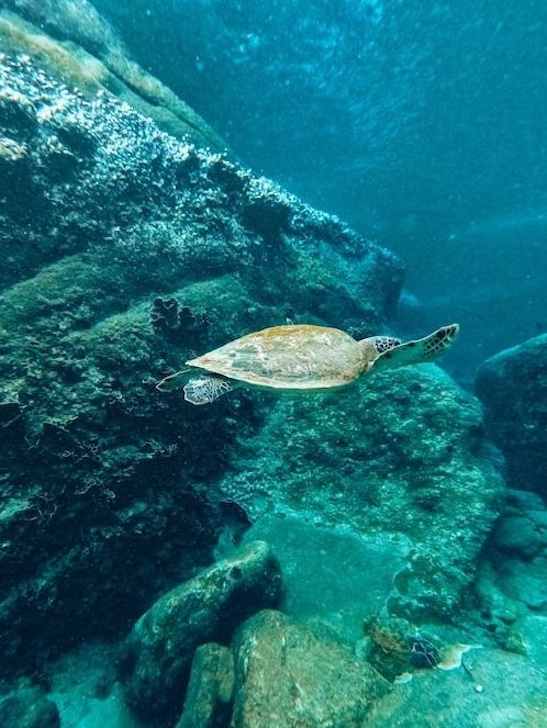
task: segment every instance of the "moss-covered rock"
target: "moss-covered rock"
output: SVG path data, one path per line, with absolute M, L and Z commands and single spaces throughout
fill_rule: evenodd
M 189 675 L 192 658 L 198 645 L 213 640 L 229 641 L 233 630 L 240 622 L 258 609 L 277 606 L 281 595 L 281 581 L 279 567 L 265 542 L 254 542 L 238 554 L 219 562 L 201 574 L 164 595 L 136 623 L 127 641 L 124 674 L 126 698 L 129 706 L 145 720 L 160 720 L 171 714 L 176 715 L 180 710 Z

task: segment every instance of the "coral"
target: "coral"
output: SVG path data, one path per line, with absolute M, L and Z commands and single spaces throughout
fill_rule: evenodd
M 193 312 L 190 306 L 182 305 L 173 297 L 165 298 L 158 297 L 154 300 L 150 318 L 152 325 L 157 332 L 163 334 L 176 334 L 188 344 L 192 345 L 206 336 L 210 322 L 205 311 Z
M 405 672 L 411 672 L 417 669 L 430 669 L 436 667 L 442 659 L 442 646 L 440 640 L 436 637 L 420 631 L 407 621 L 399 618 L 389 618 L 374 616 L 364 621 L 364 632 L 369 641 L 367 653 L 367 659 L 382 675 L 391 681 Z

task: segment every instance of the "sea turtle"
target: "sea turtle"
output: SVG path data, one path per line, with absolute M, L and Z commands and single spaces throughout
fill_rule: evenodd
M 358 341 L 339 329 L 315 325 L 300 324 L 270 327 L 244 336 L 186 363 L 189 368 L 168 376 L 157 384 L 158 390 L 167 391 L 182 388 L 187 401 L 196 405 L 208 404 L 240 385 L 263 389 L 294 392 L 324 391 L 349 385 L 362 375 L 374 371 L 432 361 L 442 355 L 453 343 L 459 331 L 459 324 L 445 325 L 423 338 L 402 343 L 399 339 L 387 336 L 375 336 Z

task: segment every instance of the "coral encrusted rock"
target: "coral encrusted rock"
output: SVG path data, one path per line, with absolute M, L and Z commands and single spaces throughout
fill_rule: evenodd
M 92 96 L 100 90 L 107 90 L 151 118 L 165 131 L 177 136 L 190 136 L 196 143 L 225 151 L 226 145 L 214 130 L 189 106 L 168 88 L 133 61 L 111 27 L 88 0 L 3 0 L 0 9 L 0 45 L 3 51 L 24 53 L 35 59 L 48 71 L 66 83 L 76 86 L 87 95 Z
M 403 266 L 395 256 L 223 156 L 166 134 L 151 120 L 104 89 L 78 91 L 27 55 L 0 55 L 0 417 L 2 441 L 0 452 L 0 633 L 2 641 L 0 676 L 39 670 L 42 662 L 88 637 L 120 637 L 159 596 L 213 560 L 213 548 L 224 517 L 213 502 L 216 481 L 228 468 L 235 434 L 255 434 L 263 422 L 264 400 L 236 396 L 205 410 L 184 403 L 179 393 L 161 394 L 154 385 L 188 359 L 260 327 L 286 322 L 288 308 L 295 319 L 374 332 L 395 307 L 402 282 Z
M 340 552 L 341 566 L 330 577 L 342 582 L 348 578 L 347 593 L 356 594 L 355 581 L 360 580 L 364 594 L 370 579 L 384 590 L 383 602 L 393 616 L 402 616 L 418 624 L 430 619 L 457 620 L 464 595 L 471 586 L 479 553 L 499 511 L 504 484 L 496 464 L 499 459 L 485 435 L 480 405 L 474 397 L 457 386 L 437 365 L 421 365 L 363 378 L 347 390 L 317 395 L 271 398 L 271 411 L 267 424 L 255 438 L 241 439 L 236 472 L 228 473 L 220 484 L 227 496 L 242 504 L 255 522 L 255 537 L 277 540 L 281 553 L 292 537 L 293 521 L 351 531 L 352 539 L 347 538 L 347 553 Z M 314 582 L 318 595 L 339 587 L 327 581 L 328 569 L 316 569 Z M 382 607 L 373 588 L 359 600 L 363 615 Z M 294 590 L 306 590 L 306 572 L 294 583 Z M 351 554 L 358 552 L 362 569 L 357 569 Z M 364 542 L 358 547 L 359 534 Z

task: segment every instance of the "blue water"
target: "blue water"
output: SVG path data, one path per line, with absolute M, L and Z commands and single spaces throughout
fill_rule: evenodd
M 189 102 L 222 134 L 245 164 L 279 181 L 318 207 L 338 214 L 363 233 L 401 254 L 407 263 L 407 285 L 421 301 L 428 324 L 458 318 L 469 336 L 470 352 L 447 365 L 468 386 L 481 359 L 544 329 L 547 304 L 547 142 L 545 78 L 547 71 L 547 5 L 541 0 L 462 0 L 458 2 L 410 0 L 320 0 L 267 3 L 158 0 L 135 2 L 96 0 L 94 4 L 112 20 L 139 61 Z

